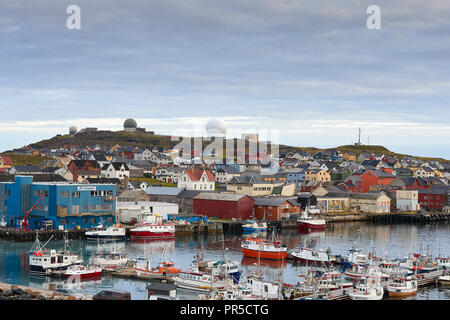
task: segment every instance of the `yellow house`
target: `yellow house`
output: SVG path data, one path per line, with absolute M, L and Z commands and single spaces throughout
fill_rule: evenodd
M 322 169 L 310 169 L 305 171 L 305 180 L 308 181 L 331 182 L 331 177 L 329 172 Z
M 444 175 L 445 174 L 437 169 L 434 169 L 435 176 L 438 177 L 443 177 Z
M 349 161 L 355 161 L 356 159 L 356 155 L 352 153 L 344 153 L 343 156 L 343 158 Z

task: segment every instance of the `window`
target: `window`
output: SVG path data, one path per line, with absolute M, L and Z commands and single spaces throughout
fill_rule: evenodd
M 72 195 L 73 198 L 79 198 L 80 196 L 80 192 L 73 192 Z
M 61 197 L 66 198 L 68 197 L 69 193 L 68 191 L 61 191 Z

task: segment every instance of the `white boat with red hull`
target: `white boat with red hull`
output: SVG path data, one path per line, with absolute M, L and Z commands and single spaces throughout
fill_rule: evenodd
M 137 225 L 137 227 L 130 230 L 130 238 L 133 239 L 175 239 L 175 225 L 172 223 L 163 222 L 151 223 L 145 222 Z
M 325 265 L 327 266 L 332 265 L 336 262 L 332 256 L 330 255 L 330 251 L 319 250 L 315 250 L 308 248 L 301 248 L 297 251 L 291 252 L 291 255 L 294 260 L 295 261 L 302 264 L 308 264 L 308 265 L 312 264 Z
M 153 224 L 147 223 L 141 223 L 137 227 L 130 230 L 130 238 L 133 239 L 175 239 L 175 225 L 171 223 L 157 223 Z
M 304 211 L 303 213 L 297 221 L 297 229 L 299 232 L 303 232 L 320 231 L 325 229 L 326 221 L 316 216 L 320 213 L 320 209 L 312 209 L 307 206 Z M 319 211 L 313 216 L 309 214 L 311 214 L 310 210 L 314 212 L 315 211 Z
M 83 279 L 97 279 L 101 278 L 102 274 L 102 268 L 93 266 L 88 267 L 81 265 L 74 265 L 68 267 L 65 273 L 66 278 L 85 280 Z

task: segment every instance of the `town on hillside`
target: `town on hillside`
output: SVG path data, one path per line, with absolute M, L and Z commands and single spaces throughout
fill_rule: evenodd
M 408 213 L 416 214 L 420 212 L 450 213 L 450 163 L 435 161 L 425 161 L 418 158 L 407 156 L 401 158 L 391 155 L 367 153 L 356 154 L 330 149 L 311 154 L 306 152 L 279 152 L 275 162 L 276 170 L 271 173 L 263 173 L 266 166 L 261 159 L 239 163 L 203 161 L 201 155 L 194 155 L 197 161 L 174 155 L 174 150 L 157 145 L 140 146 L 130 145 L 115 145 L 111 146 L 97 145 L 69 145 L 56 149 L 39 149 L 24 147 L 3 153 L 0 157 L 0 215 L 5 226 L 18 228 L 31 207 L 32 211 L 28 218 L 29 229 L 49 228 L 88 229 L 98 224 L 133 223 L 142 221 L 147 214 L 157 213 L 165 219 L 187 216 L 205 216 L 211 219 L 242 221 L 250 219 L 269 221 L 296 220 L 306 207 L 317 209 L 321 216 L 342 215 Z M 127 119 L 124 123 L 124 131 L 129 133 L 146 132 L 144 128 L 138 128 L 135 120 Z M 69 136 L 75 136 L 81 132 L 91 131 L 95 132 L 95 128 L 88 128 L 78 131 L 74 126 L 69 129 Z M 259 140 L 257 135 L 247 134 L 242 137 L 247 141 Z M 15 159 L 32 159 L 34 163 L 15 163 Z

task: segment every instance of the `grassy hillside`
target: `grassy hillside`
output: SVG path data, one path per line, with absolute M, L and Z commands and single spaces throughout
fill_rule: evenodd
M 0 154 L 1 155 L 7 156 L 11 159 L 12 165 L 38 165 L 44 160 L 49 160 L 54 158 L 46 156 L 41 156 L 21 155 L 15 155 L 9 152 L 5 152 Z
M 111 147 L 117 144 L 124 146 L 133 146 L 146 147 L 157 146 L 168 149 L 172 148 L 182 140 L 172 142 L 170 136 L 151 134 L 141 132 L 107 131 L 97 131 L 95 132 L 86 132 L 77 134 L 73 136 L 69 135 L 56 136 L 52 138 L 31 144 L 30 147 L 39 149 L 44 148 L 58 148 L 69 145 L 73 145 L 82 146 L 99 144 L 104 146 Z M 370 153 L 392 155 L 402 158 L 407 155 L 393 152 L 382 146 L 372 145 L 363 145 L 359 146 L 351 145 L 347 145 L 329 149 L 337 149 L 342 152 L 351 152 L 357 156 L 363 153 Z M 279 145 L 280 152 L 294 152 L 301 150 L 313 154 L 319 151 L 328 150 L 312 147 L 298 147 L 283 145 Z M 12 156 L 13 164 L 25 164 L 28 163 L 35 164 L 45 159 L 45 157 L 37 157 L 35 160 L 25 156 L 14 156 L 18 157 L 15 163 Z M 450 160 L 440 158 L 428 157 L 421 157 L 409 155 L 427 161 L 436 160 L 440 161 L 450 163 Z M 211 142 L 203 141 L 203 148 Z M 233 139 L 235 144 L 236 151 L 236 139 Z M 248 145 L 245 150 L 248 151 Z M 191 142 L 193 147 L 193 139 Z

